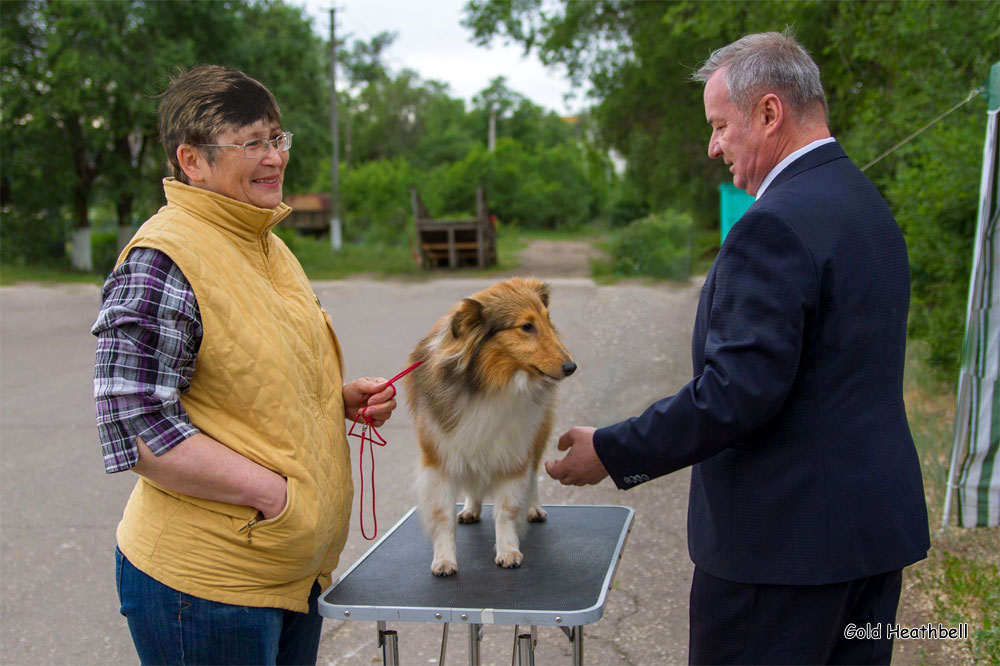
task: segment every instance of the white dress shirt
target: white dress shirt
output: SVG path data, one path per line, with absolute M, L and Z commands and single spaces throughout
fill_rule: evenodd
M 803 155 L 820 146 L 835 141 L 835 137 L 829 137 L 816 140 L 794 151 L 787 156 L 770 171 L 761 184 L 756 195 L 756 199 L 760 198 L 771 183 L 783 169 Z

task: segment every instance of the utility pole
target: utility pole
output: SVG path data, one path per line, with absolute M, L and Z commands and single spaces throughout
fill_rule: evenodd
M 495 152 L 496 130 L 496 102 L 490 102 L 490 110 L 488 130 L 488 152 Z
M 340 250 L 342 242 L 340 210 L 339 175 L 339 141 L 338 118 L 338 99 L 336 85 L 337 51 L 337 42 L 335 34 L 335 8 L 330 8 L 330 126 L 332 141 L 331 173 L 330 228 L 330 239 L 332 250 Z

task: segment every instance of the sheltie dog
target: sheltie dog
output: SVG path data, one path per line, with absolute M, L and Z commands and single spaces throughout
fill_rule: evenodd
M 456 515 L 459 523 L 479 522 L 484 498 L 492 495 L 495 530 L 495 563 L 506 568 L 519 567 L 523 558 L 519 544 L 528 523 L 547 519 L 537 496 L 537 470 L 554 420 L 556 385 L 577 367 L 549 319 L 549 286 L 534 278 L 514 278 L 493 285 L 457 303 L 430 331 L 411 353 L 410 362 L 425 361 L 406 378 L 407 399 L 416 427 L 421 456 L 417 477 L 418 503 L 423 525 L 433 544 L 432 574 L 445 577 L 457 572 L 455 507 L 459 491 L 465 492 L 464 508 Z

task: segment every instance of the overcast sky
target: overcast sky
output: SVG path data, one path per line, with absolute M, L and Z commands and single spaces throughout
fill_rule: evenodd
M 534 54 L 522 58 L 522 47 L 515 45 L 505 46 L 496 39 L 491 48 L 479 47 L 470 42 L 471 31 L 459 25 L 465 0 L 336 0 L 286 0 L 291 4 L 305 8 L 313 20 L 314 29 L 325 38 L 329 37 L 329 11 L 332 5 L 336 10 L 337 40 L 369 40 L 382 31 L 398 33 L 395 41 L 388 51 L 387 64 L 394 73 L 408 67 L 424 78 L 449 83 L 452 96 L 468 100 L 487 86 L 495 76 L 505 76 L 508 88 L 523 95 L 540 106 L 563 115 L 572 115 L 583 107 L 582 95 L 568 102 L 563 102 L 563 95 L 572 89 L 562 70 L 550 70 L 542 66 Z

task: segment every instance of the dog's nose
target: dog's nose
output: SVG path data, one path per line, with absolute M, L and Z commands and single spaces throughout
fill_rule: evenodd
M 577 365 L 572 361 L 568 361 L 562 365 L 562 370 L 565 377 L 572 375 L 577 369 Z

